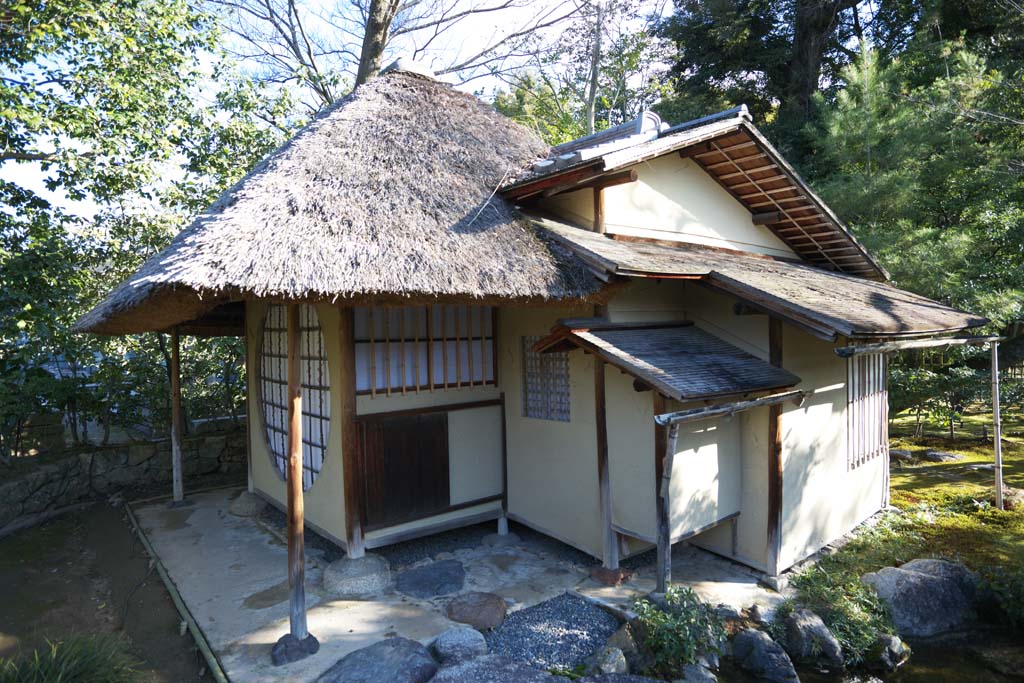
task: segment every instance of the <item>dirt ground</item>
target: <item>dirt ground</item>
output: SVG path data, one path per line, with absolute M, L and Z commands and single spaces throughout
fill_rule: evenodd
M 0 659 L 45 646 L 47 640 L 58 640 L 71 635 L 118 631 L 128 636 L 133 655 L 140 661 L 141 681 L 165 683 L 210 680 L 190 634 L 179 635 L 180 616 L 163 584 L 121 510 L 99 502 L 83 510 L 67 514 L 0 540 Z

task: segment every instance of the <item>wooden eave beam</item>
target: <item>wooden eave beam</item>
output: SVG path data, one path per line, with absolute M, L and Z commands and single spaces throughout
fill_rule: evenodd
M 998 336 L 977 336 L 973 337 L 943 337 L 927 339 L 921 339 L 894 341 L 859 345 L 850 345 L 834 349 L 835 354 L 842 358 L 849 358 L 859 355 L 877 353 L 889 353 L 907 350 L 926 348 L 934 348 L 947 346 L 980 345 L 998 343 L 1002 338 Z
M 566 191 L 570 188 L 597 177 L 601 174 L 600 161 L 586 166 L 563 172 L 557 172 L 543 176 L 531 181 L 527 181 L 522 184 L 513 186 L 498 192 L 505 198 L 511 200 L 521 200 L 551 190 L 557 193 Z
M 636 169 L 629 169 L 629 170 L 621 172 L 598 176 L 593 180 L 562 188 L 554 188 L 544 193 L 546 197 L 554 196 L 570 192 L 586 189 L 603 189 L 614 186 L 636 182 L 638 178 L 638 173 Z
M 758 407 L 779 404 L 789 401 L 799 403 L 805 398 L 805 392 L 798 390 L 791 390 L 752 399 L 737 401 L 655 415 L 654 420 L 658 425 L 665 426 L 726 415 L 731 415 Z

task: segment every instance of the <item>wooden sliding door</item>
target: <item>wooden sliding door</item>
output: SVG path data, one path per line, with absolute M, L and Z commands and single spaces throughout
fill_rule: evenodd
M 360 421 L 361 453 L 362 460 L 364 529 L 370 531 L 422 518 L 445 510 L 450 506 L 448 431 L 448 415 L 444 411 L 409 415 L 380 416 Z

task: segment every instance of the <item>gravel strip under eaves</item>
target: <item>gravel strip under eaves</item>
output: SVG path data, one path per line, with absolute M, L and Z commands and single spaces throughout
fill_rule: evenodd
M 572 670 L 603 645 L 620 626 L 619 620 L 591 602 L 567 593 L 509 615 L 502 625 L 488 635 L 487 640 L 491 652 L 547 670 L 554 668 Z

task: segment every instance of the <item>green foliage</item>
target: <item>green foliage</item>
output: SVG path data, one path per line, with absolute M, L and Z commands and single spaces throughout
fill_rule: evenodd
M 35 651 L 30 655 L 12 659 L 0 659 L 0 683 L 132 683 L 140 679 L 135 667 L 137 663 L 128 652 L 126 640 L 118 637 L 105 635 L 73 638 L 65 641 L 50 642 L 47 649 Z
M 981 583 L 982 592 L 991 592 L 1010 625 L 1017 629 L 1024 629 L 1024 568 L 1016 567 L 992 567 Z
M 725 640 L 725 631 L 721 621 L 713 609 L 702 602 L 689 587 L 670 586 L 665 594 L 665 609 L 644 599 L 638 600 L 634 603 L 643 643 L 651 652 L 655 661 L 649 674 L 671 678 L 676 677 L 683 666 L 695 663 L 702 654 L 719 652 Z

